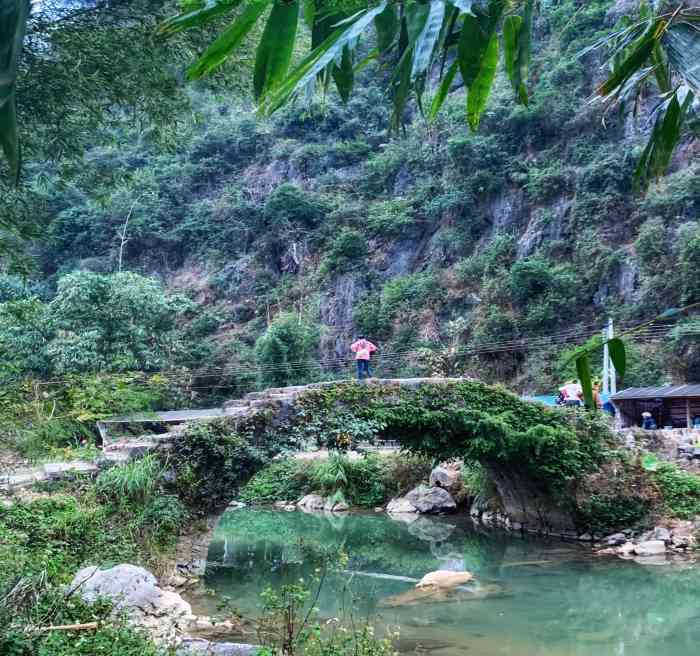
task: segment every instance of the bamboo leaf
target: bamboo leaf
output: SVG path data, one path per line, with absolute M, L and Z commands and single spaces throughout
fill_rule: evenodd
M 217 17 L 229 12 L 241 4 L 242 0 L 207 0 L 201 8 L 168 18 L 159 24 L 156 30 L 156 35 L 166 38 L 191 27 L 195 27 L 205 25 L 209 22 Z
M 576 367 L 578 378 L 582 388 L 584 397 L 584 402 L 587 408 L 594 409 L 593 392 L 589 358 L 587 353 L 585 353 L 576 358 Z
M 670 64 L 677 73 L 682 77 L 686 84 L 695 90 L 696 94 L 700 95 L 700 33 L 697 28 L 685 23 L 679 23 L 671 26 L 661 39 Z
M 597 88 L 597 93 L 602 96 L 607 96 L 624 84 L 628 79 L 644 66 L 651 55 L 658 38 L 658 34 L 662 21 L 658 20 L 653 22 L 645 32 L 638 40 L 628 55 L 616 66 L 611 76 Z
M 428 119 L 431 121 L 435 120 L 439 111 L 448 95 L 449 91 L 458 69 L 458 62 L 455 60 L 451 65 L 446 73 L 443 77 L 435 96 L 433 98 L 428 114 Z
M 506 72 L 514 87 L 517 89 L 515 81 L 516 79 L 517 59 L 519 47 L 518 46 L 518 41 L 520 37 L 520 29 L 523 21 L 521 16 L 511 15 L 504 20 L 503 27 L 504 63 Z
M 269 16 L 257 49 L 253 81 L 254 94 L 257 99 L 284 79 L 290 64 L 296 37 L 299 14 L 299 1 L 294 1 L 276 0 Z
M 239 15 L 229 26 L 207 49 L 202 55 L 187 71 L 187 77 L 191 80 L 198 79 L 209 73 L 216 68 L 238 47 L 257 21 L 268 4 L 267 0 L 251 0 Z
M 0 146 L 8 162 L 11 176 L 18 182 L 21 169 L 21 152 L 18 131 L 15 102 L 15 90 L 18 62 L 21 51 L 30 10 L 29 0 L 8 0 L 0 5 Z
M 412 65 L 411 78 L 413 78 L 424 73 L 427 69 L 429 65 L 439 37 L 445 14 L 445 5 L 443 0 L 431 0 L 429 7 L 429 12 L 423 27 L 416 40 Z
M 504 5 L 503 0 L 491 0 L 488 14 L 481 14 L 474 16 L 468 14 L 464 16 L 461 34 L 458 43 L 458 58 L 460 70 L 465 85 L 469 88 L 480 73 L 484 58 L 503 11 Z
M 450 0 L 453 5 L 462 13 L 474 15 L 473 10 L 474 0 Z
M 431 10 L 430 4 L 418 2 L 408 2 L 405 7 L 405 20 L 408 36 L 408 41 L 410 45 L 414 45 L 418 39 L 423 30 Z
M 688 91 L 682 105 L 678 99 L 678 91 L 676 91 L 665 104 L 665 110 L 660 110 L 648 142 L 641 156 L 634 174 L 634 181 L 636 189 L 646 184 L 649 180 L 663 175 L 670 165 L 674 150 L 680 139 L 681 131 L 685 118 L 695 95 Z
M 381 13 L 374 18 L 374 22 L 377 38 L 377 47 L 380 53 L 386 52 L 393 44 L 396 39 L 399 24 L 394 4 L 389 3 Z
M 339 56 L 341 56 L 344 46 L 351 43 L 362 34 L 372 22 L 386 7 L 386 0 L 384 0 L 377 6 L 364 11 L 350 24 L 336 29 L 326 40 L 310 53 L 293 69 L 282 83 L 265 96 L 261 110 L 267 113 L 272 113 L 281 106 L 295 93 L 313 83 L 317 75 Z
M 352 51 L 347 44 L 343 49 L 340 66 L 333 65 L 332 75 L 339 93 L 343 102 L 347 103 L 353 87 L 354 81 L 354 73 Z
M 624 378 L 626 370 L 626 350 L 623 341 L 619 338 L 613 338 L 608 341 L 609 356 L 615 368 L 617 375 L 622 379 Z
M 467 113 L 469 125 L 473 131 L 477 130 L 488 100 L 495 77 L 499 55 L 499 40 L 497 35 L 494 31 L 483 59 L 480 71 L 477 77 L 469 88 L 467 103 Z

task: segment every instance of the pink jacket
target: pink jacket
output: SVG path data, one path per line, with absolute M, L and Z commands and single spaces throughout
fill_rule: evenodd
M 377 347 L 371 342 L 365 339 L 360 339 L 351 344 L 351 351 L 355 353 L 357 360 L 369 360 L 372 353 L 376 351 Z

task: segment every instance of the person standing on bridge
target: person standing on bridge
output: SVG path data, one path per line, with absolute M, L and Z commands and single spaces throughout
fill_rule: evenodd
M 350 346 L 351 350 L 355 355 L 357 366 L 357 372 L 358 380 L 362 381 L 365 377 L 369 378 L 373 376 L 370 367 L 370 355 L 378 350 L 376 345 L 366 339 L 364 335 L 360 335 L 356 341 Z

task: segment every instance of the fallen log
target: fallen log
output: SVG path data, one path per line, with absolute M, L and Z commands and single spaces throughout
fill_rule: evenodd
M 45 632 L 62 630 L 67 631 L 74 631 L 93 630 L 99 627 L 99 622 L 90 622 L 88 623 L 83 623 L 59 625 L 55 625 L 43 627 L 38 627 L 36 630 L 40 632 Z

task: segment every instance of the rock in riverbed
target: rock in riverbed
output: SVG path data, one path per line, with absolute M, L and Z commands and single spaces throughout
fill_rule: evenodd
M 434 587 L 435 588 L 452 588 L 466 583 L 472 580 L 474 576 L 469 572 L 463 571 L 438 570 L 427 574 L 416 584 L 416 588 Z
M 386 508 L 387 513 L 400 515 L 405 514 L 416 514 L 418 511 L 416 507 L 405 497 L 400 497 L 390 501 Z
M 434 513 L 454 510 L 456 507 L 456 503 L 448 491 L 439 487 L 434 487 L 418 486 L 409 492 L 405 498 L 421 513 Z
M 213 642 L 204 639 L 188 637 L 184 639 L 176 652 L 176 656 L 254 656 L 260 648 L 258 646 L 243 643 L 217 642 Z
M 448 491 L 440 487 L 429 487 L 424 485 L 420 485 L 409 492 L 403 497 L 394 498 L 387 506 L 387 513 L 396 515 L 422 513 L 436 513 L 449 511 L 453 511 L 456 507 L 456 503 Z
M 666 554 L 666 546 L 664 541 L 660 540 L 649 540 L 635 545 L 634 552 L 637 556 L 654 556 Z
M 90 603 L 101 597 L 110 598 L 114 603 L 114 613 L 124 612 L 130 622 L 146 630 L 153 639 L 163 643 L 170 644 L 178 642 L 180 633 L 188 629 L 193 617 L 190 605 L 177 593 L 161 589 L 158 585 L 155 576 L 143 568 L 128 564 L 122 564 L 103 571 L 94 566 L 82 569 L 75 576 L 71 584 L 71 589 L 77 588 L 81 596 Z

